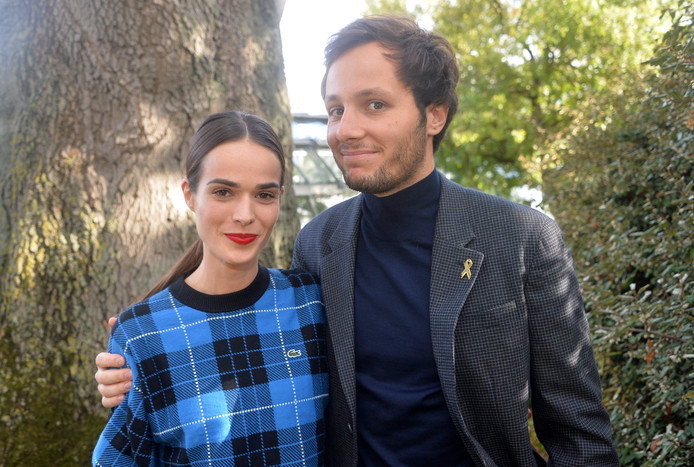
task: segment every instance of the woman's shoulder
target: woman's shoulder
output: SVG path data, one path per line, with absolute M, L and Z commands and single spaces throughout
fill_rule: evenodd
M 321 325 L 325 323 L 325 314 L 321 289 L 316 277 L 310 273 L 299 269 L 271 269 L 270 273 L 272 277 L 270 295 L 275 307 L 283 308 L 286 312 L 293 311 L 296 315 L 301 327 Z
M 299 269 L 288 269 L 272 268 L 268 270 L 273 278 L 284 281 L 287 281 L 293 287 L 303 287 L 318 286 L 319 284 L 318 278 L 309 272 Z
M 133 326 L 141 331 L 143 323 L 151 322 L 151 315 L 160 311 L 171 308 L 171 303 L 169 287 L 139 302 L 132 305 L 120 313 L 113 329 L 114 333 L 119 328 L 123 328 L 124 331 Z
M 299 269 L 270 269 L 272 280 L 271 288 L 283 294 L 287 299 L 296 301 L 296 303 L 307 303 L 311 302 L 322 303 L 322 294 L 320 285 L 318 279 L 313 274 Z

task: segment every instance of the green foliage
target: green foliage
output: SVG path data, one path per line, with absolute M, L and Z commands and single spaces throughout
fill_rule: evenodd
M 632 87 L 592 102 L 595 113 L 580 123 L 565 148 L 561 167 L 544 175 L 547 205 L 563 227 L 568 243 L 572 248 L 594 336 L 596 355 L 601 370 L 605 403 L 612 417 L 615 441 L 623 465 L 693 465 L 694 457 L 694 289 L 691 278 L 694 261 L 694 81 L 694 2 L 682 1 L 666 14 L 675 24 L 664 37 L 650 63 L 659 67 L 646 76 L 632 75 Z M 604 109 L 613 109 L 606 118 Z
M 400 14 L 407 15 L 416 20 L 427 20 L 429 23 L 429 11 L 433 2 L 432 0 L 417 0 L 413 1 L 403 0 L 364 0 L 366 7 L 365 14 L 369 15 L 388 14 Z
M 461 77 L 459 88 L 460 110 L 451 127 L 451 135 L 439 155 L 440 167 L 459 175 L 461 183 L 508 196 L 513 187 L 524 184 L 538 186 L 541 182 L 540 166 L 548 144 L 561 134 L 584 111 L 583 102 L 586 95 L 602 92 L 623 85 L 622 76 L 649 56 L 656 36 L 652 31 L 657 24 L 656 1 L 600 2 L 555 0 L 501 1 L 460 0 L 456 2 L 442 2 L 435 15 L 435 28 L 449 38 L 460 55 Z
M 584 103 L 587 96 L 625 86 L 624 76 L 650 56 L 663 21 L 655 12 L 662 0 L 600 1 L 568 0 L 471 0 L 416 2 L 369 0 L 370 12 L 402 11 L 407 3 L 416 3 L 411 12 L 425 26 L 434 21 L 433 29 L 447 37 L 458 54 L 461 76 L 458 92 L 459 110 L 437 155 L 438 167 L 451 174 L 462 184 L 509 197 L 513 188 L 526 184 L 535 187 L 541 184 L 541 164 L 550 144 L 587 110 Z
M 405 0 L 365 0 L 366 7 L 368 14 L 395 13 L 400 13 L 407 14 L 408 12 L 406 2 Z

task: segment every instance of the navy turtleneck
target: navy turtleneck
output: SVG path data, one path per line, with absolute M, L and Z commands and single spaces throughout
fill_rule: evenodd
M 435 223 L 441 187 L 438 173 L 434 171 L 429 176 L 413 185 L 390 196 L 380 197 L 364 193 L 354 281 L 355 339 L 355 362 L 357 393 L 357 415 L 359 464 L 371 466 L 380 465 L 398 466 L 437 465 L 462 466 L 471 464 L 447 410 L 434 360 L 429 320 L 430 274 Z

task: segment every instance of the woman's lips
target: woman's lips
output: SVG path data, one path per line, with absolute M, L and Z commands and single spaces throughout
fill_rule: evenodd
M 249 244 L 255 240 L 259 236 L 256 234 L 249 234 L 236 233 L 232 234 L 225 234 L 229 239 L 238 244 L 245 245 Z

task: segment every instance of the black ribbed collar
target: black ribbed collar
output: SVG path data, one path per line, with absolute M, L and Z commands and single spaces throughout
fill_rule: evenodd
M 441 185 L 437 171 L 435 169 L 431 174 L 414 184 L 389 196 L 379 197 L 372 194 L 364 194 L 362 208 L 362 235 L 372 236 L 387 241 L 417 240 L 433 236 L 433 227 L 435 223 L 441 189 Z
M 268 287 L 270 280 L 269 270 L 259 264 L 258 274 L 249 286 L 241 290 L 227 294 L 211 295 L 200 292 L 190 287 L 185 281 L 185 275 L 170 285 L 169 289 L 172 295 L 178 300 L 187 306 L 202 311 L 214 313 L 218 313 L 238 310 L 253 305 L 264 294 Z

